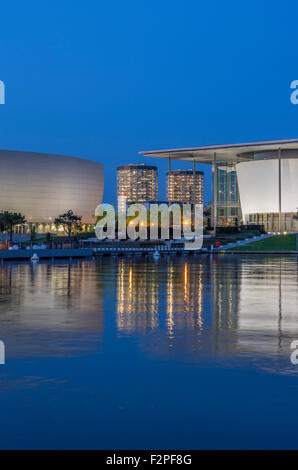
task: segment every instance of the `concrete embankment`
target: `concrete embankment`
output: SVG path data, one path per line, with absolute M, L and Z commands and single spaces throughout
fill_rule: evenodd
M 22 250 L 24 249 L 16 250 L 0 250 L 0 260 L 25 260 L 29 259 L 36 253 L 40 259 L 76 258 L 91 257 L 93 254 L 93 249 L 89 248 L 81 248 L 77 249 L 38 249 Z
M 276 250 L 268 251 L 270 250 L 243 250 L 227 251 L 229 250 L 215 251 L 214 249 L 213 254 L 228 254 L 239 255 L 237 254 L 248 255 L 254 254 L 263 255 L 298 255 L 298 251 Z M 213 252 L 208 252 L 211 253 Z

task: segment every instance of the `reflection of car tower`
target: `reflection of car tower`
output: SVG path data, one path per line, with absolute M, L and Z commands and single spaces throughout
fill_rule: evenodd
M 143 269 L 140 273 L 140 264 L 135 261 L 121 258 L 118 265 L 117 296 L 117 326 L 119 330 L 126 331 L 131 331 L 149 329 L 153 329 L 158 327 L 158 304 L 159 272 L 157 264 L 151 264 L 149 269 Z
M 177 202 L 187 204 L 192 204 L 194 201 L 194 195 L 195 197 L 195 203 L 199 204 L 203 204 L 204 200 L 204 174 L 202 171 L 184 170 L 175 170 L 167 172 L 167 200 L 170 202 Z
M 204 267 L 203 263 L 190 263 L 183 261 L 176 260 L 174 261 L 170 258 L 167 271 L 167 324 L 169 337 L 172 338 L 175 336 L 175 331 L 182 330 L 196 331 L 201 330 L 203 323 L 202 313 L 203 309 L 203 281 Z

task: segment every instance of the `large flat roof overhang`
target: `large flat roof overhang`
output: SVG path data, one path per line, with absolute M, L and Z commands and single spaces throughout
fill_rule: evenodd
M 138 154 L 149 157 L 178 160 L 181 161 L 196 161 L 201 163 L 212 164 L 214 160 L 214 154 L 216 154 L 216 160 L 222 162 L 232 162 L 254 160 L 254 153 L 259 152 L 274 151 L 279 149 L 284 150 L 298 149 L 298 139 L 293 139 L 289 140 L 282 140 L 262 141 L 238 144 L 220 145 L 216 145 L 196 147 L 185 148 L 143 151 Z

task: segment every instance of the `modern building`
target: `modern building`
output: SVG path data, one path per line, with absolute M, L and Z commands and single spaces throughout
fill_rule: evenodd
M 172 203 L 175 202 L 179 202 L 185 204 L 189 204 L 195 202 L 198 204 L 203 204 L 204 198 L 204 174 L 202 171 L 182 170 L 176 170 L 172 171 L 167 171 L 167 200 Z
M 117 186 L 118 210 L 125 210 L 128 203 L 155 201 L 158 199 L 158 170 L 156 166 L 140 164 L 121 165 L 117 167 Z
M 297 212 L 298 204 L 298 139 L 255 142 L 240 144 L 220 145 L 189 148 L 160 150 L 139 152 L 148 157 L 166 158 L 169 162 L 169 172 L 171 168 L 171 161 L 175 160 L 192 162 L 195 171 L 196 162 L 212 165 L 212 221 L 214 227 L 221 225 L 254 224 L 262 224 L 267 231 L 277 232 L 292 231 L 295 227 L 293 217 Z
M 220 226 L 230 225 L 231 226 L 239 225 L 243 222 L 242 217 L 236 170 L 234 166 L 222 164 L 217 170 L 217 224 Z
M 102 200 L 104 181 L 103 165 L 99 163 L 80 158 L 58 155 L 16 151 L 0 150 L 0 211 L 19 212 L 25 216 L 27 223 L 18 229 L 23 232 L 29 232 L 34 225 L 37 233 L 56 232 L 57 228 L 54 223 L 55 218 L 60 214 L 70 210 L 82 217 L 82 223 L 87 226 L 95 222 L 94 215 L 95 209 Z

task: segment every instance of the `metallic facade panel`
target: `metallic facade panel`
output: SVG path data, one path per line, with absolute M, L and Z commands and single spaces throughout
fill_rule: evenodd
M 22 213 L 26 218 L 28 222 L 50 223 L 60 214 L 70 209 L 78 215 L 82 216 L 82 223 L 94 223 L 93 215 L 96 207 L 102 200 L 104 181 L 103 164 L 79 158 L 58 155 L 2 150 L 0 154 L 0 211 L 5 210 Z

